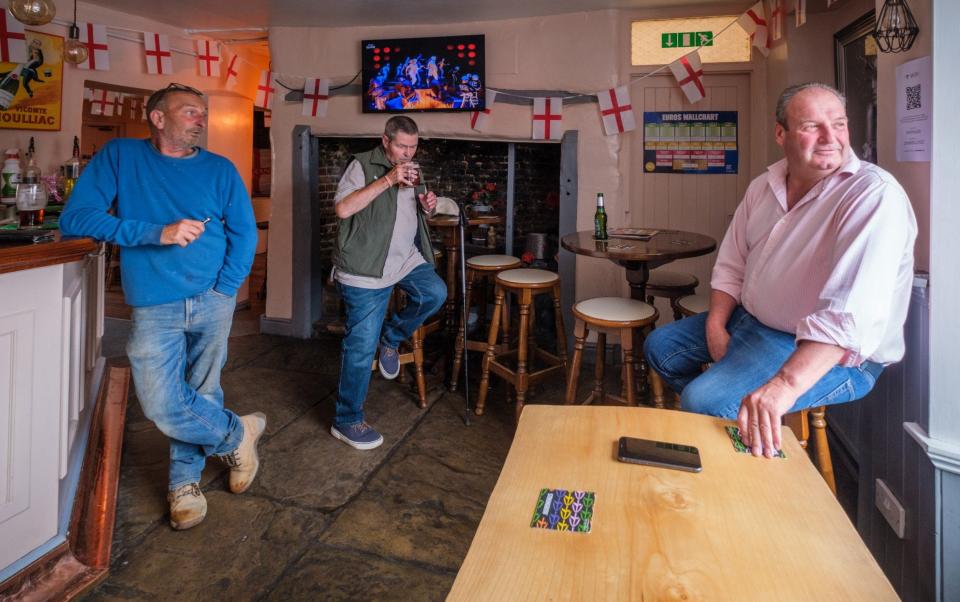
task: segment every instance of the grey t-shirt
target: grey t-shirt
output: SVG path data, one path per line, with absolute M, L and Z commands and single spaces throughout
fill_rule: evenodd
M 339 269 L 335 270 L 335 278 L 342 284 L 362 288 L 375 289 L 393 286 L 414 269 L 426 261 L 414 243 L 418 228 L 417 215 L 419 204 L 411 187 L 401 187 L 398 191 L 396 218 L 388 252 L 381 278 L 350 274 Z M 355 191 L 364 187 L 365 180 L 361 164 L 355 160 L 349 165 L 339 183 L 334 203 L 339 202 Z

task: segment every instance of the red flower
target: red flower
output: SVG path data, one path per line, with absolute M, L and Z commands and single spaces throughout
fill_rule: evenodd
M 485 189 L 488 191 L 492 192 L 496 190 L 496 184 L 491 182 L 490 182 L 485 185 Z
M 525 264 L 531 264 L 535 261 L 535 256 L 533 252 L 529 251 L 526 251 L 522 254 L 521 259 Z
M 476 201 L 477 200 L 479 199 L 479 193 L 478 191 L 474 191 L 472 194 L 472 200 Z

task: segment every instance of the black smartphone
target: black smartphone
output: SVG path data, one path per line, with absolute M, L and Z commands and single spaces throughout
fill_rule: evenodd
M 702 468 L 699 452 L 697 448 L 692 446 L 628 437 L 619 438 L 618 459 L 623 462 L 641 464 L 659 467 L 677 469 L 692 472 L 700 472 Z

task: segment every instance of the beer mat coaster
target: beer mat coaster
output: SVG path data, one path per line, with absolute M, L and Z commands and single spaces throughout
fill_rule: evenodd
M 735 450 L 739 453 L 751 453 L 751 449 L 746 446 L 743 442 L 740 433 L 739 428 L 735 426 L 726 426 L 725 429 L 730 439 Z M 783 450 L 779 450 L 775 457 L 783 459 L 787 458 Z
M 45 220 L 44 225 L 33 227 L 23 230 L 24 231 L 56 230 L 59 229 L 58 220 Z M 16 221 L 0 226 L 0 231 L 16 231 L 20 230 Z
M 530 526 L 534 528 L 582 533 L 589 533 L 591 529 L 595 494 L 591 491 L 568 490 L 544 488 L 540 490 Z
M 660 232 L 658 231 L 660 230 L 643 228 L 628 228 L 613 228 L 608 231 L 608 235 L 613 237 L 643 240 L 648 240 Z

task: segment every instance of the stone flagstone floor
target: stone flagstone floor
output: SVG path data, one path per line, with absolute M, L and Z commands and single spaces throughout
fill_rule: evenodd
M 206 521 L 190 531 L 176 532 L 169 528 L 166 503 L 167 442 L 160 432 L 143 416 L 131 387 L 126 425 L 111 572 L 104 582 L 84 596 L 84 600 L 443 600 L 465 556 L 512 439 L 512 407 L 505 403 L 502 386 L 493 390 L 487 414 L 464 426 L 462 394 L 447 393 L 436 374 L 430 377 L 429 408 L 419 410 L 410 385 L 373 377 L 366 407 L 369 421 L 383 433 L 386 442 L 378 450 L 355 451 L 329 435 L 339 367 L 339 339 L 331 337 L 306 341 L 252 334 L 231 338 L 230 356 L 222 378 L 228 406 L 242 414 L 260 409 L 268 415 L 268 427 L 260 446 L 262 468 L 252 489 L 235 496 L 226 487 L 226 467 L 210 459 L 201 484 L 209 504 Z M 115 333 L 124 323 L 112 320 Z

